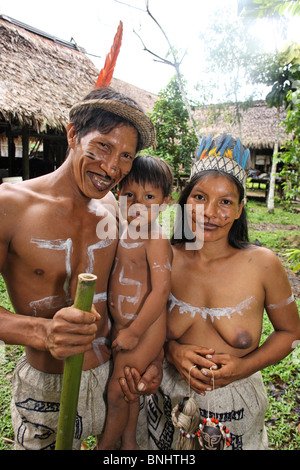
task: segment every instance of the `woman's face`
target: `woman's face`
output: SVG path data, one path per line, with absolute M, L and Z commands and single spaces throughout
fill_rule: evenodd
M 228 234 L 235 220 L 240 217 L 244 203 L 239 204 L 239 191 L 235 183 L 225 176 L 221 175 L 206 175 L 201 178 L 194 186 L 190 194 L 187 199 L 187 204 L 191 204 L 191 218 L 190 225 L 193 232 L 200 228 L 203 232 L 204 242 L 209 241 L 214 241 L 224 237 L 228 238 Z

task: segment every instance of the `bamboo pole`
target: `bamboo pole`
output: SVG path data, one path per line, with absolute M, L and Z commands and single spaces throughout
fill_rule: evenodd
M 72 450 L 74 432 L 81 376 L 84 353 L 66 358 L 65 362 L 62 387 L 57 434 L 55 450 Z M 75 308 L 85 311 L 90 312 L 92 305 L 97 277 L 92 274 L 84 273 L 78 275 L 78 281 L 74 304 Z

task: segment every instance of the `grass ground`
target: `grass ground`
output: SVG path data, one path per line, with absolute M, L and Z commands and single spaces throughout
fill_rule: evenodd
M 266 417 L 266 421 L 271 449 L 290 450 L 300 450 L 300 346 L 293 353 L 279 363 L 262 371 L 263 377 L 270 403 Z M 250 224 L 250 241 L 258 240 L 262 244 L 274 250 L 282 259 L 287 270 L 291 268 L 285 255 L 288 250 L 299 245 L 300 235 L 300 215 L 277 208 L 273 214 L 268 214 L 265 204 L 249 201 L 247 205 L 248 217 Z M 12 448 L 13 435 L 10 416 L 11 384 L 12 375 L 16 361 L 23 351 L 22 347 L 5 345 L 0 343 L 0 450 L 8 450 Z M 162 222 L 165 226 L 168 232 L 173 224 L 175 215 L 174 206 L 170 205 L 164 214 Z M 0 304 L 10 310 L 11 306 L 3 280 L 0 276 Z M 272 326 L 265 314 L 263 325 L 262 342 L 272 332 Z M 299 287 L 299 274 L 291 274 L 297 290 Z M 297 303 L 300 309 L 300 291 L 299 289 Z

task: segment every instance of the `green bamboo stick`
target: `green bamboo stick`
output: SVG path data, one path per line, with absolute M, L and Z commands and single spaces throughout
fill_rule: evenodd
M 58 424 L 56 443 L 55 450 L 72 450 L 73 439 L 79 392 L 84 353 L 66 358 L 65 362 L 62 387 Z M 91 311 L 97 277 L 92 274 L 84 273 L 78 275 L 78 281 L 74 304 L 77 309 L 89 312 Z

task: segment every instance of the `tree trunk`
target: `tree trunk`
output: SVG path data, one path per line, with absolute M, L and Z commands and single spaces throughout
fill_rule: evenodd
M 278 105 L 277 109 L 276 130 L 276 134 L 273 153 L 272 164 L 270 179 L 268 198 L 267 205 L 268 212 L 270 213 L 274 212 L 274 208 L 275 206 L 274 202 L 276 183 L 277 158 L 279 143 L 279 122 L 280 108 Z

